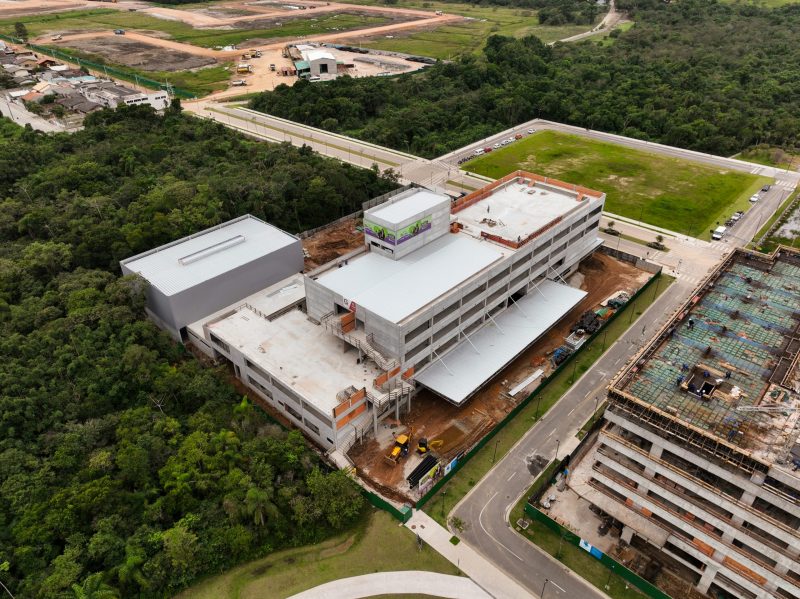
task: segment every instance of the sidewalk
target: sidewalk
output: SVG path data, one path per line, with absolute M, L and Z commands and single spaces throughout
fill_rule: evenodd
M 419 536 L 435 550 L 455 565 L 478 585 L 493 597 L 500 599 L 517 599 L 533 596 L 529 591 L 519 584 L 464 542 L 454 545 L 449 541 L 453 535 L 421 510 L 414 510 L 413 516 L 405 525 Z
M 469 578 L 424 571 L 397 571 L 395 572 L 383 572 L 335 580 L 294 595 L 288 599 L 318 599 L 323 596 L 327 599 L 356 599 L 372 597 L 379 595 L 392 595 L 396 593 L 429 595 L 449 599 L 492 599 L 489 595 Z

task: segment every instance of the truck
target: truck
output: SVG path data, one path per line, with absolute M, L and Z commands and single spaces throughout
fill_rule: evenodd
M 724 236 L 727 230 L 727 227 L 723 226 L 718 226 L 712 233 L 712 239 L 715 240 L 721 240 Z
M 239 63 L 236 72 L 239 73 L 251 73 L 252 71 L 252 67 L 250 64 L 246 63 Z

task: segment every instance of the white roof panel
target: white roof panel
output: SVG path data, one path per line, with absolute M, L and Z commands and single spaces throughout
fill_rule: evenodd
M 450 204 L 450 197 L 424 189 L 416 189 L 404 193 L 405 197 L 396 200 L 392 203 L 382 204 L 365 212 L 365 218 L 376 217 L 390 223 L 400 223 L 425 211 L 430 210 L 444 203 Z
M 295 237 L 250 215 L 247 215 L 122 261 L 126 268 L 138 273 L 152 285 L 167 296 L 176 294 L 271 253 L 298 241 Z
M 544 334 L 586 296 L 587 292 L 546 280 L 538 284 L 539 292 L 532 290 L 514 306 L 507 309 L 495 318 L 496 325 L 491 321 L 469 337 L 469 341 L 463 340 L 452 350 L 434 362 L 414 377 L 416 381 L 454 403 L 461 404 L 527 347 Z
M 318 282 L 343 298 L 360 306 L 393 323 L 398 323 L 442 295 L 450 291 L 502 257 L 503 253 L 497 246 L 462 235 L 447 234 L 397 260 L 384 257 L 376 251 L 352 260 L 348 265 L 330 271 L 319 277 Z

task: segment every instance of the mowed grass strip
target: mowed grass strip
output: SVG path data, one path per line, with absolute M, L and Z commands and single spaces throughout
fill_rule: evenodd
M 541 131 L 469 162 L 462 167 L 466 170 L 497 179 L 518 168 L 602 191 L 607 194 L 605 211 L 699 238 L 708 239 L 717 221 L 725 221 L 733 211 L 748 208 L 748 197 L 771 179 L 740 172 L 720 169 L 696 163 L 553 131 Z
M 368 512 L 353 531 L 322 543 L 281 551 L 264 558 L 247 563 L 208 579 L 180 593 L 176 599 L 280 599 L 337 579 L 384 571 L 419 570 L 459 575 L 458 569 L 426 544 L 419 550 L 414 534 L 383 511 L 368 507 Z
M 32 15 L 11 19 L 0 20 L 0 31 L 13 35 L 14 23 L 21 22 L 25 24 L 31 38 L 38 37 L 52 32 L 73 33 L 88 31 L 108 31 L 120 28 L 143 31 L 157 31 L 165 34 L 172 40 L 204 47 L 211 47 L 237 44 L 250 39 L 268 39 L 284 37 L 296 37 L 327 33 L 333 31 L 343 31 L 386 24 L 390 19 L 382 16 L 364 15 L 350 13 L 324 14 L 317 17 L 313 15 L 303 16 L 289 15 L 280 21 L 283 25 L 249 29 L 196 29 L 186 23 L 157 18 L 141 12 L 124 12 L 108 9 L 74 11 L 44 15 Z

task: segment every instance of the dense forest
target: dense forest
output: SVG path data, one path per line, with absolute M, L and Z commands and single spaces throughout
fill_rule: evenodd
M 207 369 L 143 318 L 143 282 L 119 276 L 118 259 L 250 211 L 291 231 L 317 226 L 360 207 L 360 202 L 394 188 L 394 182 L 291 146 L 258 144 L 209 121 L 185 117 L 176 105 L 160 117 L 144 106 L 89 115 L 83 132 L 46 136 L 0 121 L 0 401 L 0 579 L 16 597 L 163 597 L 200 577 L 283 546 L 317 541 L 349 524 L 361 512 L 362 500 L 357 486 L 341 472 L 328 472 L 298 432 L 285 432 L 234 391 L 224 369 Z
M 613 44 L 601 45 L 594 41 L 546 46 L 534 37 L 519 39 L 491 36 L 481 56 L 465 56 L 450 64 L 438 64 L 423 72 L 394 78 L 340 78 L 331 83 L 281 86 L 252 100 L 253 108 L 431 158 L 532 118 L 544 118 L 727 156 L 759 142 L 788 148 L 800 144 L 800 44 L 796 43 L 800 24 L 800 3 L 772 9 L 736 4 L 721 4 L 713 0 L 683 0 L 667 4 L 661 0 L 621 0 L 618 4 L 629 12 L 637 25 L 613 39 Z

